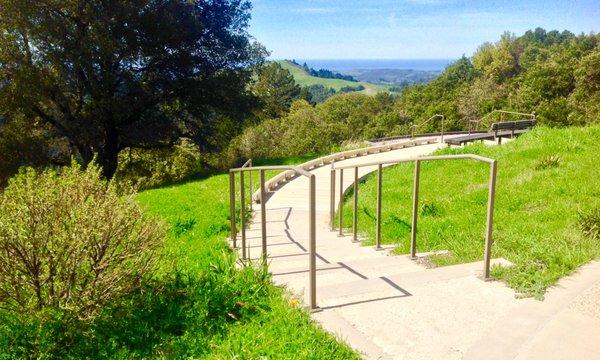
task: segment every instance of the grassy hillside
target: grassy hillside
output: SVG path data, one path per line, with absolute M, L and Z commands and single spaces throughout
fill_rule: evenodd
M 355 82 L 339 79 L 330 79 L 315 77 L 310 75 L 302 68 L 286 60 L 278 61 L 278 62 L 282 67 L 290 71 L 296 81 L 300 86 L 321 85 L 334 89 L 338 91 L 343 87 L 349 86 L 354 87 L 362 85 L 366 88 L 362 92 L 369 95 L 373 95 L 380 91 L 386 91 L 387 87 L 364 82 Z
M 163 316 L 170 319 L 177 332 L 171 335 L 163 334 L 159 345 L 148 345 L 150 353 L 142 353 L 147 358 L 155 357 L 184 358 L 214 358 L 219 359 L 236 358 L 353 359 L 358 357 L 347 346 L 338 342 L 331 336 L 312 322 L 306 312 L 298 308 L 286 296 L 283 289 L 273 286 L 268 275 L 257 269 L 236 270 L 236 256 L 229 248 L 226 240 L 229 230 L 228 175 L 224 174 L 183 184 L 145 191 L 138 195 L 138 200 L 149 213 L 163 218 L 171 229 L 163 254 L 162 269 L 165 274 L 175 268 L 201 280 L 193 286 L 179 289 L 184 299 L 168 301 L 173 304 Z M 280 159 L 279 163 L 299 162 L 302 158 Z M 179 309 L 176 314 L 181 315 L 182 319 L 172 316 L 173 308 Z
M 497 194 L 495 212 L 493 257 L 505 257 L 516 265 L 510 268 L 493 270 L 494 276 L 505 281 L 518 291 L 531 295 L 542 296 L 546 288 L 581 265 L 600 256 L 600 242 L 582 234 L 581 222 L 594 223 L 600 228 L 598 215 L 586 215 L 600 213 L 600 183 L 598 179 L 598 155 L 600 151 L 600 126 L 593 127 L 558 129 L 538 128 L 513 142 L 497 147 L 473 145 L 460 149 L 444 149 L 440 154 L 459 153 L 472 153 L 498 159 Z M 418 251 L 449 250 L 451 255 L 432 259 L 438 266 L 482 259 L 487 198 L 488 165 L 467 161 L 450 161 L 445 162 L 426 162 L 422 164 L 418 244 Z M 403 164 L 385 170 L 383 183 L 382 238 L 384 243 L 398 244 L 397 254 L 408 253 L 411 227 L 412 182 L 414 164 Z M 359 193 L 359 230 L 369 238 L 367 244 L 373 244 L 375 224 L 376 176 L 371 176 L 361 185 Z M 344 206 L 345 226 L 351 226 L 352 201 L 351 195 Z

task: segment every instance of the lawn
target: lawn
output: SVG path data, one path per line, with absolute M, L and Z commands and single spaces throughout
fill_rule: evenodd
M 478 144 L 459 149 L 443 149 L 440 154 L 471 153 L 498 159 L 498 171 L 495 213 L 493 257 L 503 257 L 515 264 L 511 268 L 493 268 L 493 276 L 506 282 L 517 291 L 527 295 L 542 297 L 547 288 L 585 263 L 600 256 L 600 241 L 583 235 L 580 224 L 584 217 L 600 207 L 600 184 L 598 166 L 600 127 L 558 129 L 538 128 L 514 141 L 496 148 Z M 431 260 L 439 266 L 481 260 L 483 253 L 489 167 L 485 164 L 466 160 L 455 161 L 422 163 L 421 174 L 419 229 L 417 241 L 419 251 L 450 250 L 450 256 L 438 256 Z M 413 164 L 404 164 L 383 170 L 382 243 L 397 244 L 396 254 L 409 253 L 412 202 Z M 364 243 L 372 246 L 375 230 L 376 177 L 371 175 L 362 181 L 359 191 L 359 230 L 367 239 Z M 352 212 L 352 195 L 348 194 L 344 208 L 345 227 L 351 226 Z
M 165 276 L 173 269 L 198 277 L 204 281 L 200 291 L 209 293 L 202 296 L 210 305 L 199 305 L 200 311 L 212 311 L 216 307 L 221 313 L 216 320 L 201 314 L 205 321 L 214 321 L 218 323 L 207 332 L 201 324 L 191 326 L 180 334 L 166 339 L 168 352 L 176 358 L 187 357 L 256 359 L 261 358 L 328 359 L 348 359 L 359 358 L 355 353 L 312 322 L 307 312 L 294 306 L 283 290 L 271 284 L 269 275 L 258 269 L 236 270 L 236 257 L 229 248 L 226 240 L 229 234 L 228 174 L 223 174 L 191 182 L 142 192 L 138 196 L 139 201 L 148 213 L 165 219 L 170 231 L 164 250 L 161 271 Z M 257 164 L 293 163 L 302 162 L 304 158 L 257 161 Z M 166 353 L 164 349 L 157 354 Z M 204 331 L 195 331 L 198 327 Z
M 283 68 L 289 70 L 295 80 L 300 86 L 321 85 L 325 86 L 327 88 L 332 88 L 337 91 L 344 87 L 350 86 L 351 87 L 356 87 L 361 85 L 366 88 L 360 92 L 370 95 L 375 95 L 377 92 L 389 90 L 385 86 L 364 82 L 356 82 L 339 79 L 330 79 L 317 77 L 309 75 L 304 69 L 286 60 L 278 61 L 278 62 Z

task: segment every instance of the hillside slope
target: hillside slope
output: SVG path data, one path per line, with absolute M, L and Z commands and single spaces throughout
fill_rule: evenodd
M 513 288 L 528 295 L 543 296 L 544 290 L 583 264 L 600 256 L 600 241 L 584 235 L 582 228 L 600 227 L 600 184 L 598 180 L 597 158 L 600 153 L 600 126 L 557 129 L 538 128 L 514 141 L 498 147 L 493 147 L 477 144 L 458 149 L 445 149 L 440 153 L 473 153 L 498 160 L 498 172 L 494 227 L 494 240 L 493 257 L 503 257 L 514 263 L 513 267 L 494 270 L 493 276 L 506 281 Z M 435 250 L 450 250 L 450 255 L 432 259 L 436 265 L 446 265 L 482 259 L 486 215 L 488 167 L 483 164 L 469 161 L 423 162 L 421 173 L 420 208 L 417 247 L 420 252 Z M 383 177 L 382 242 L 397 244 L 396 252 L 402 255 L 409 252 L 411 224 L 413 164 L 403 164 L 385 170 Z M 376 176 L 370 176 L 361 186 L 359 194 L 359 229 L 367 239 L 366 243 L 373 244 L 375 230 Z M 345 226 L 350 226 L 352 217 L 352 196 L 348 196 L 344 209 Z
M 370 95 L 373 95 L 380 91 L 387 91 L 387 87 L 364 82 L 355 82 L 339 79 L 329 79 L 312 76 L 306 72 L 303 68 L 292 63 L 286 60 L 280 60 L 282 61 L 277 61 L 283 68 L 289 70 L 298 84 L 301 86 L 320 85 L 339 91 L 341 88 L 349 86 L 354 87 L 361 85 L 366 88 L 360 92 Z

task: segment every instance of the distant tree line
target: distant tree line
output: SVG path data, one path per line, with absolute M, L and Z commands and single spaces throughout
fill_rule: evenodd
M 347 80 L 345 81 L 359 82 L 354 77 L 350 75 L 346 75 L 326 69 L 322 69 L 316 70 L 313 68 L 308 66 L 306 62 L 301 65 L 293 59 L 289 61 L 297 66 L 301 66 L 309 75 L 321 78 L 336 79 Z

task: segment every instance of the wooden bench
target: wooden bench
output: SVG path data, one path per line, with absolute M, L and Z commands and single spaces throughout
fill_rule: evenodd
M 510 133 L 510 137 L 512 138 L 516 135 L 521 134 L 526 131 L 535 126 L 535 120 L 521 120 L 517 121 L 513 121 L 493 123 L 491 129 L 494 133 L 495 138 L 497 138 L 500 145 L 501 141 L 501 138 L 507 136 L 507 133 Z
M 462 145 L 470 142 L 488 140 L 497 140 L 500 145 L 502 137 L 508 137 L 512 138 L 527 131 L 535 125 L 535 120 L 520 120 L 518 121 L 513 121 L 493 123 L 491 127 L 491 132 L 483 133 L 475 133 L 463 136 L 446 139 L 445 142 L 449 145 Z

